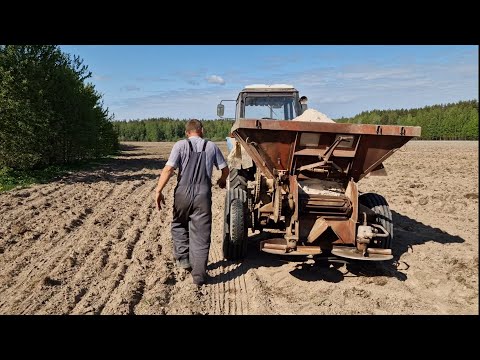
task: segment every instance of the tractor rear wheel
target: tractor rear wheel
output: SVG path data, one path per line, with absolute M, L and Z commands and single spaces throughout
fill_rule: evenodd
M 247 179 L 246 174 L 243 173 L 246 171 L 242 170 L 236 169 L 235 168 L 230 170 L 229 179 L 228 178 L 229 184 L 229 189 L 241 189 L 247 191 Z
M 365 193 L 359 196 L 359 202 L 373 211 L 376 215 L 376 223 L 384 227 L 389 234 L 389 236 L 385 238 L 376 238 L 381 239 L 381 243 L 378 247 L 384 248 L 386 249 L 391 248 L 393 237 L 393 225 L 392 214 L 388 204 L 385 198 L 379 194 L 373 193 Z M 359 221 L 363 221 L 360 218 Z

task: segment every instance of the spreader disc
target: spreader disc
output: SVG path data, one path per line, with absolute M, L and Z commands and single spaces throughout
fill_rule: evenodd
M 339 246 L 334 246 L 331 253 L 339 257 L 365 261 L 383 261 L 393 259 L 393 255 L 375 254 L 368 254 L 368 256 L 363 256 L 357 249 L 353 247 Z

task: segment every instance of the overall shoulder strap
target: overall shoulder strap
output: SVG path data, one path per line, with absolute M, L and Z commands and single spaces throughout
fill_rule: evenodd
M 208 140 L 205 140 L 204 143 L 202 151 L 203 153 L 205 151 L 207 143 L 208 143 Z
M 188 143 L 190 148 L 190 152 L 193 152 L 193 147 L 191 142 L 188 138 L 186 139 Z

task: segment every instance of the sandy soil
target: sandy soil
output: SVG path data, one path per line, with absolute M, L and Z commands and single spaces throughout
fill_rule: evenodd
M 155 209 L 152 196 L 159 173 L 171 148 L 172 143 L 124 143 L 122 156 L 94 171 L 75 173 L 51 183 L 0 194 L 0 314 L 478 314 L 478 142 L 417 142 L 409 143 L 385 162 L 388 177 L 369 177 L 359 183 L 360 191 L 375 191 L 387 197 L 393 211 L 395 227 L 394 251 L 395 262 L 323 267 L 312 260 L 288 262 L 283 257 L 258 252 L 258 236 L 251 236 L 248 257 L 243 263 L 223 261 L 221 249 L 224 191 L 214 186 L 212 245 L 208 270 L 214 281 L 197 291 L 188 273 L 180 271 L 173 265 L 170 227 L 174 178 L 167 187 L 167 209 L 159 213 Z M 220 175 L 215 170 L 214 181 Z

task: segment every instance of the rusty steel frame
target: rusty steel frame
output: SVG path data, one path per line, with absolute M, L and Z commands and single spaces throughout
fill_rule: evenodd
M 327 123 L 292 121 L 247 119 L 238 119 L 232 127 L 232 134 L 240 143 L 251 157 L 261 172 L 271 179 L 276 177 L 275 171 L 292 169 L 294 157 L 323 155 L 328 146 L 332 144 L 335 135 L 355 135 L 355 147 L 350 149 L 342 149 L 336 148 L 332 153 L 333 157 L 341 158 L 347 161 L 349 167 L 347 177 L 353 177 L 354 181 L 358 181 L 378 166 L 413 137 L 421 136 L 421 127 L 388 125 L 353 124 Z M 317 133 L 322 135 L 326 142 L 321 141 L 318 147 L 313 149 L 307 147 L 298 150 L 298 133 Z
M 283 130 L 292 131 L 311 132 L 334 133 L 348 134 L 367 135 L 387 135 L 413 137 L 417 137 L 421 135 L 421 127 L 415 126 L 385 125 L 363 124 L 335 123 L 315 122 L 311 122 L 284 120 L 247 119 L 246 119 L 237 119 L 232 127 L 232 132 L 240 128 L 247 128 L 269 130 Z
M 248 119 L 239 119 L 233 125 L 232 134 L 243 147 L 256 164 L 258 171 L 275 184 L 274 196 L 266 208 L 271 209 L 273 218 L 276 224 L 281 214 L 278 208 L 281 204 L 279 186 L 288 186 L 287 199 L 294 202 L 294 208 L 287 221 L 284 239 L 261 241 L 261 249 L 269 253 L 298 255 L 317 254 L 327 250 L 353 258 L 361 258 L 356 248 L 356 230 L 358 222 L 358 191 L 357 182 L 369 173 L 383 167 L 383 162 L 397 150 L 414 137 L 421 136 L 421 127 L 388 125 L 350 124 Z M 350 200 L 352 210 L 348 213 L 326 213 L 322 216 L 312 212 L 300 213 L 300 207 L 298 185 L 299 176 L 309 178 L 308 172 L 315 173 L 316 178 L 342 181 L 345 191 L 344 196 Z M 392 257 L 387 249 L 378 250 L 368 250 L 369 260 L 384 260 Z M 324 243 L 314 244 L 330 228 L 336 239 Z M 328 197 L 319 197 L 317 202 L 312 194 L 312 206 L 322 206 L 322 202 L 328 205 Z M 301 142 L 303 133 L 308 133 L 311 139 L 316 139 L 316 143 Z M 346 252 L 340 249 L 346 245 L 350 249 Z M 345 140 L 344 146 L 339 145 Z

